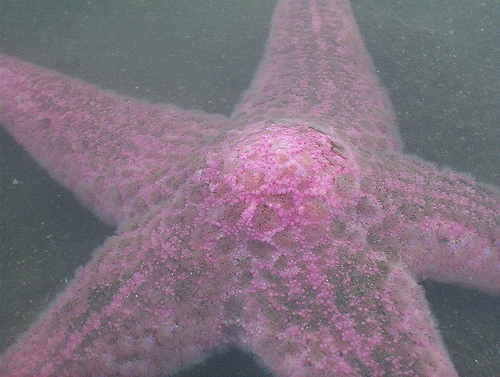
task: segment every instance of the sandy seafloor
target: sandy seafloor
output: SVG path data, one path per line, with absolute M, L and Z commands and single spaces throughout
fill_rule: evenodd
M 197 108 L 228 114 L 250 81 L 263 52 L 275 0 L 222 0 L 95 2 L 36 0 L 0 2 L 0 51 L 20 57 L 116 91 L 157 102 L 171 102 L 187 108 Z M 353 0 L 352 4 L 366 43 L 393 102 L 407 151 L 439 164 L 470 173 L 483 181 L 500 185 L 500 5 L 497 0 Z M 56 184 L 3 132 L 0 142 L 0 345 L 10 345 L 72 276 L 76 267 L 89 261 L 91 251 L 113 232 L 77 204 L 70 194 Z M 425 283 L 426 292 L 448 349 L 461 376 L 494 376 L 500 372 L 500 299 L 457 288 Z M 184 376 L 257 376 L 256 365 L 236 351 L 213 359 Z

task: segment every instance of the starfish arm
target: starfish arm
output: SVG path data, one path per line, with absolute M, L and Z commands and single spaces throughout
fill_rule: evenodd
M 348 247 L 345 242 L 341 247 L 335 247 L 322 253 L 315 250 L 290 259 L 286 268 L 277 271 L 277 264 L 267 264 L 254 269 L 255 278 L 252 284 L 251 294 L 253 298 L 245 307 L 242 325 L 246 332 L 242 339 L 242 347 L 252 352 L 278 377 L 349 376 L 428 376 L 457 376 L 441 339 L 436 330 L 423 291 L 401 264 L 394 265 L 359 244 Z M 305 270 L 293 272 L 294 266 L 309 265 L 309 275 Z M 357 257 L 344 265 L 340 260 L 357 253 Z M 271 286 L 273 295 L 269 296 L 265 293 Z
M 70 190 L 102 219 L 112 224 L 142 214 L 150 207 L 169 196 L 183 181 L 189 171 L 186 166 L 204 144 L 220 133 L 228 122 L 224 117 L 193 111 L 187 111 L 173 106 L 155 105 L 115 94 L 66 76 L 4 55 L 0 55 L 0 121 L 6 129 L 57 181 Z
M 132 228 L 124 230 L 123 234 L 111 237 L 101 249 L 96 250 L 93 260 L 83 269 L 79 271 L 71 285 L 40 318 L 23 338 L 6 352 L 0 361 L 0 377 L 39 376 L 145 376 L 170 375 L 181 369 L 201 361 L 217 348 L 223 346 L 224 336 L 220 326 L 223 309 L 224 291 L 234 283 L 234 271 L 228 263 L 211 266 L 203 252 L 189 249 L 186 244 L 189 232 L 178 225 L 174 208 L 154 209 Z
M 496 188 L 478 183 L 468 175 L 440 169 L 417 158 L 405 157 L 396 163 L 394 161 L 379 174 L 383 178 L 378 187 L 389 194 L 383 201 L 384 220 L 381 226 L 372 228 L 372 246 L 379 248 L 400 249 L 404 259 L 418 280 L 430 279 L 439 282 L 456 284 L 495 294 L 500 294 L 500 194 Z
M 266 53 L 250 88 L 232 115 L 233 119 L 246 123 L 267 118 L 276 119 L 297 117 L 315 122 L 317 127 L 326 132 L 331 128 L 343 133 L 353 144 L 365 148 L 382 150 L 395 149 L 401 144 L 389 100 L 377 77 L 370 57 L 365 48 L 348 1 L 344 0 L 283 0 L 278 2 L 274 15 Z

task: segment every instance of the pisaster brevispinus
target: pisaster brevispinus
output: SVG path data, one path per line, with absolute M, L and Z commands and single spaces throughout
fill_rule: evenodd
M 437 333 L 418 281 L 425 279 L 455 283 L 493 293 L 500 292 L 499 206 L 497 190 L 475 183 L 470 177 L 442 170 L 399 151 L 400 144 L 387 98 L 374 74 L 347 2 L 341 1 L 282 1 L 278 2 L 266 55 L 250 88 L 229 119 L 163 105 L 152 105 L 106 92 L 68 77 L 4 56 L 0 58 L 0 123 L 57 179 L 104 220 L 118 227 L 117 234 L 108 241 L 21 341 L 9 349 L 1 361 L 0 375 L 156 375 L 173 372 L 206 358 L 214 350 L 233 345 L 253 353 L 277 376 L 334 376 L 383 375 L 452 376 L 456 374 Z

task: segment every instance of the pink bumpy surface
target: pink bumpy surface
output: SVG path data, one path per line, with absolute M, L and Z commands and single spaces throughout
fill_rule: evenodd
M 75 279 L 23 337 L 4 354 L 0 361 L 0 376 L 169 376 L 210 356 L 214 351 L 233 346 L 252 353 L 276 376 L 458 376 L 437 332 L 419 281 L 427 279 L 466 286 L 494 294 L 500 293 L 500 197 L 496 189 L 476 183 L 471 177 L 443 170 L 400 152 L 400 142 L 389 102 L 375 75 L 347 1 L 339 0 L 280 0 L 276 8 L 266 54 L 249 90 L 229 118 L 126 98 L 60 74 L 0 54 L 0 122 L 54 178 L 70 190 L 101 219 L 117 226 L 117 233 L 95 252 L 91 263 L 76 272 Z

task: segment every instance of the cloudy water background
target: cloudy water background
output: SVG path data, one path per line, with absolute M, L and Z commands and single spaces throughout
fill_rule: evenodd
M 157 102 L 171 102 L 184 107 L 228 114 L 250 81 L 263 53 L 275 0 L 188 0 L 100 2 L 86 1 L 13 0 L 0 2 L 0 51 L 68 74 L 116 91 Z M 470 173 L 483 181 L 500 185 L 500 7 L 497 0 L 439 0 L 427 1 L 353 0 L 352 5 L 366 43 L 395 108 L 407 151 L 439 164 Z M 9 345 L 70 280 L 76 267 L 87 262 L 94 248 L 113 232 L 76 203 L 69 193 L 55 184 L 3 131 L 0 138 L 0 345 Z M 461 376 L 492 376 L 500 371 L 500 300 L 471 291 L 427 283 L 425 288 L 447 346 Z M 216 359 L 185 376 L 256 376 L 255 365 L 234 352 Z

